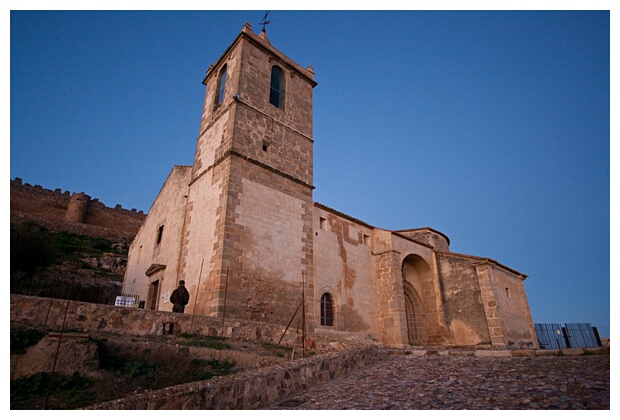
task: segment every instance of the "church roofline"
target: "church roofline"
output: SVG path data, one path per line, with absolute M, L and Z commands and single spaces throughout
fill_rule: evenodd
M 417 231 L 427 230 L 437 234 L 445 238 L 449 246 L 450 244 L 450 240 L 448 236 L 441 232 L 434 229 L 430 227 L 423 227 L 419 228 L 403 229 L 393 231 L 393 232 L 398 233 L 410 232 Z
M 333 213 L 339 216 L 350 220 L 354 222 L 362 225 L 371 229 L 375 229 L 375 227 L 361 220 L 336 210 L 323 204 L 316 202 L 312 203 L 317 207 L 322 208 L 322 209 Z
M 268 53 L 274 55 L 288 66 L 297 72 L 309 82 L 314 88 L 318 83 L 313 79 L 314 74 L 310 66 L 306 69 L 304 69 L 284 54 L 271 45 L 268 40 L 264 39 L 252 31 L 250 24 L 247 21 L 237 36 L 221 55 L 215 64 L 211 65 L 207 71 L 202 83 L 206 85 L 207 78 L 218 68 L 220 64 L 225 58 L 233 47 L 238 43 L 241 38 L 244 38 L 251 42 Z
M 433 249 L 435 253 L 460 257 L 468 259 L 476 260 L 476 264 L 490 263 L 519 276 L 523 277 L 523 280 L 529 276 L 511 268 L 497 261 L 490 258 L 461 254 L 448 251 L 440 251 L 427 244 L 403 235 L 403 232 L 407 232 L 425 230 L 429 230 L 442 236 L 445 237 L 449 245 L 449 238 L 444 234 L 436 230 L 429 227 L 424 227 L 420 228 L 416 228 L 397 230 L 386 230 L 397 236 L 424 246 Z M 354 217 L 336 210 L 323 204 L 314 201 L 314 206 L 330 212 L 371 229 L 378 229 L 378 228 Z
M 528 276 L 497 261 L 489 258 L 456 253 L 448 251 L 440 251 L 435 249 L 429 245 L 403 235 L 403 232 L 407 232 L 423 230 L 429 230 L 446 238 L 449 244 L 449 238 L 442 233 L 429 227 L 425 227 L 421 228 L 416 228 L 400 230 L 387 230 L 390 232 L 402 238 L 433 249 L 435 253 L 459 257 L 473 260 L 477 260 L 475 264 L 481 264 L 488 263 L 496 265 L 503 269 L 519 276 L 525 280 Z M 314 202 L 314 206 L 335 214 L 341 217 L 345 218 L 369 228 L 374 229 L 378 229 L 375 227 L 365 222 L 320 203 Z
M 509 267 L 493 259 L 489 258 L 456 253 L 447 251 L 435 251 L 436 253 L 441 254 L 455 256 L 464 258 L 477 260 L 476 265 L 488 263 L 499 266 L 505 270 L 523 277 L 523 280 L 529 276 Z
M 177 172 L 181 170 L 191 170 L 192 166 L 190 165 L 173 165 L 173 167 L 168 174 L 165 180 L 157 194 L 151 205 L 151 207 L 149 210 L 149 214 L 153 206 L 157 201 L 160 195 L 164 189 L 166 185 L 171 178 L 175 172 Z
M 371 229 L 380 229 L 376 227 L 356 218 L 349 215 L 336 210 L 323 204 L 314 201 L 314 206 L 318 207 L 354 222 L 362 225 Z M 391 233 L 406 240 L 411 241 L 429 248 L 434 249 L 433 247 L 427 244 L 411 238 L 404 235 L 400 232 L 416 230 L 423 229 L 428 229 L 438 233 L 444 236 L 443 234 L 430 228 L 421 228 L 417 229 L 411 229 L 396 231 L 385 229 L 381 229 Z M 449 243 L 449 240 L 446 236 L 446 238 Z
M 392 234 L 406 240 L 410 241 L 428 248 L 434 250 L 434 247 L 428 244 L 404 235 L 398 231 L 388 231 Z

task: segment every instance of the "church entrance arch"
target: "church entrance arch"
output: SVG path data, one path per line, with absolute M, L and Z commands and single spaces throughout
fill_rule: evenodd
M 415 254 L 411 254 L 404 259 L 402 265 L 402 274 L 406 321 L 408 336 L 408 343 L 411 345 L 424 345 L 428 344 L 429 312 L 429 306 L 434 303 L 424 301 L 425 296 L 429 296 L 428 288 L 432 286 L 431 270 L 429 266 L 423 258 Z
M 411 345 L 423 345 L 426 341 L 426 327 L 422 310 L 421 300 L 415 290 L 408 282 L 404 282 L 404 287 L 405 309 L 408 334 L 408 343 Z

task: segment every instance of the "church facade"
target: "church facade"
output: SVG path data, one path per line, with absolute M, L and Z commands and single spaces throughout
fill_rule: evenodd
M 325 335 L 369 337 L 394 348 L 409 345 L 457 346 L 486 346 L 492 348 L 537 348 L 537 342 L 523 284 L 525 275 L 492 259 L 452 253 L 448 236 L 429 227 L 395 231 L 380 229 L 313 201 L 312 89 L 316 86 L 312 67 L 302 68 L 270 44 L 264 31 L 257 36 L 247 23 L 219 59 L 210 66 L 203 81 L 206 88 L 193 166 L 173 166 L 130 248 L 123 288 L 125 294 L 139 295 L 147 309 L 172 311 L 169 296 L 182 279 L 191 295 L 185 312 L 199 315 L 235 317 L 285 325 L 303 310 L 307 332 Z

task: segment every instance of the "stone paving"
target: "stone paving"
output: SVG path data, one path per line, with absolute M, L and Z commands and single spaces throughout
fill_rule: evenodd
M 280 410 L 347 410 L 442 410 L 455 409 L 480 410 L 503 409 L 519 410 L 554 409 L 587 409 L 610 410 L 610 355 L 512 357 L 446 356 L 423 356 L 382 353 L 378 363 L 320 387 L 314 388 L 303 394 L 270 408 Z

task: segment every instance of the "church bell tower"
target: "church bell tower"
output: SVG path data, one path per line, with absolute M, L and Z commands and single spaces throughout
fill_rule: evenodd
M 310 309 L 314 293 L 313 244 L 312 229 L 313 199 L 312 89 L 316 84 L 311 67 L 304 69 L 272 46 L 263 32 L 256 36 L 247 23 L 217 61 L 210 66 L 203 81 L 206 88 L 188 195 L 179 263 L 180 276 L 198 285 L 196 303 L 190 302 L 189 312 L 220 317 L 223 312 L 242 318 L 278 323 L 287 323 L 304 296 Z

